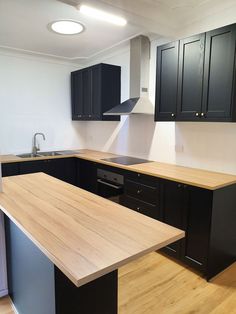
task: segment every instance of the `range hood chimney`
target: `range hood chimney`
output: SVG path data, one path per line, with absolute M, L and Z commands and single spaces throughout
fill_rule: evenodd
M 148 37 L 141 35 L 130 40 L 130 98 L 121 104 L 114 107 L 110 110 L 104 113 L 103 115 L 119 115 L 142 114 L 154 114 L 154 106 L 150 101 L 148 96 L 149 86 L 149 75 L 150 53 L 150 42 Z

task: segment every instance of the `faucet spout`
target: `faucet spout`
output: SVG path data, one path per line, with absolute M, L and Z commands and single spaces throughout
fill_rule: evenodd
M 39 144 L 37 147 L 37 143 L 36 140 L 38 135 L 42 136 L 44 141 L 45 141 L 46 138 L 45 137 L 44 133 L 35 133 L 33 137 L 33 141 L 32 154 L 35 156 L 40 149 Z

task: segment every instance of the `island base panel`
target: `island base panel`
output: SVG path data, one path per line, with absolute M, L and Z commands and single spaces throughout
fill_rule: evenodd
M 117 314 L 118 282 L 118 271 L 116 270 L 84 285 L 80 287 L 76 287 L 39 249 L 6 215 L 5 222 L 6 238 L 9 293 L 19 314 L 113 314 Z
M 56 306 L 56 314 L 117 314 L 118 302 L 117 303 L 118 289 L 118 270 L 114 271 L 101 277 L 78 288 L 57 268 L 55 266 L 55 284 Z
M 35 245 L 12 221 L 5 216 L 6 243 L 7 249 L 7 261 L 8 277 L 9 293 L 14 304 L 19 314 L 55 314 L 55 299 L 54 276 L 54 265 Z

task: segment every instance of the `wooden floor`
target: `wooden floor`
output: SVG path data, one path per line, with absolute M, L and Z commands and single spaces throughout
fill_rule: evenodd
M 127 265 L 120 269 L 119 274 L 119 314 L 191 314 L 195 313 L 200 314 L 231 314 L 236 313 L 236 263 L 221 274 L 210 283 L 207 282 L 195 273 L 176 263 L 160 254 L 152 253 Z
M 131 263 L 123 267 L 119 271 L 119 314 L 216 314 L 236 314 L 236 263 L 216 278 L 210 284 L 195 273 L 160 254 L 152 253 Z M 0 299 L 0 314 L 14 314 L 8 298 Z
M 15 313 L 12 307 L 10 299 L 7 297 L 3 297 L 5 298 L 1 298 L 0 301 L 0 314 L 13 314 Z

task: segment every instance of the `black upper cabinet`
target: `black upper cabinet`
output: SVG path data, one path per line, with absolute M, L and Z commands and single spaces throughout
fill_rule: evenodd
M 162 46 L 157 48 L 157 70 L 156 93 L 156 111 L 155 120 L 158 121 L 217 121 L 236 122 L 235 77 L 235 64 L 236 24 L 228 26 Z M 176 79 L 176 70 L 178 74 L 178 79 Z M 177 110 L 175 111 L 175 105 L 177 102 Z M 178 49 L 179 44 L 179 54 L 177 53 Z
M 104 120 L 113 120 L 120 121 L 120 116 L 103 116 L 103 113 L 109 110 L 120 103 L 120 78 L 121 68 L 117 66 L 105 64 L 100 64 L 80 70 L 71 73 L 71 89 L 72 111 L 72 120 L 95 120 L 99 121 Z
M 155 120 L 158 121 L 174 120 L 176 115 L 177 107 L 178 68 L 179 43 L 178 41 L 173 43 L 167 44 L 157 48 L 157 66 L 156 89 L 156 99 L 155 116 Z
M 203 96 L 204 94 L 203 111 L 205 118 L 209 120 L 236 121 L 235 110 L 235 94 L 234 96 L 235 88 L 235 54 L 236 32 L 236 25 L 231 25 L 223 28 L 214 30 L 206 33 L 206 40 L 204 81 Z
M 201 117 L 202 107 L 202 95 L 203 79 L 204 57 L 205 38 L 205 34 L 201 34 L 187 39 L 180 40 L 179 68 L 178 93 L 178 101 L 177 120 L 191 120 L 198 119 Z

